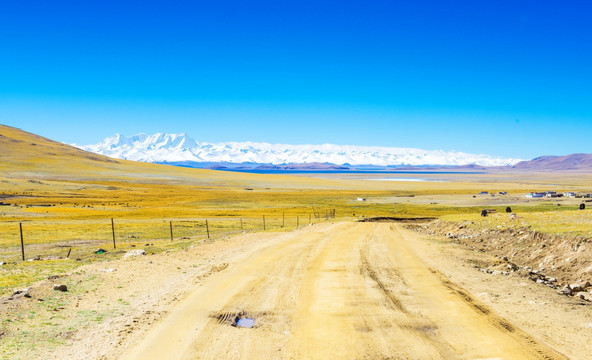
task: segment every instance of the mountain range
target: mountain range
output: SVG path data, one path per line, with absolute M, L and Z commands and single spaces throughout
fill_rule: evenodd
M 471 164 L 490 167 L 497 166 L 512 166 L 519 163 L 522 159 L 496 157 L 482 154 L 470 154 L 462 152 L 437 150 L 425 150 L 413 148 L 343 145 L 324 144 L 320 145 L 297 145 L 248 142 L 232 142 L 214 143 L 198 142 L 185 134 L 171 134 L 158 133 L 151 135 L 143 134 L 127 137 L 119 134 L 105 139 L 100 143 L 92 145 L 73 145 L 84 150 L 114 158 L 157 163 L 166 163 L 183 166 L 220 168 L 237 167 L 237 164 L 245 164 L 249 167 L 262 164 L 266 168 L 296 164 L 313 164 L 315 168 L 324 167 L 328 164 L 342 165 L 348 167 L 372 166 L 385 167 L 412 166 L 463 166 Z M 302 166 L 290 166 L 294 169 L 302 169 Z
M 170 173 L 176 176 L 180 173 L 193 177 L 194 173 L 155 165 L 146 160 L 142 162 L 133 162 L 113 159 L 113 155 L 123 148 L 130 150 L 134 148 L 135 139 L 119 136 L 107 139 L 111 147 L 111 151 L 106 153 L 109 157 L 96 154 L 55 141 L 11 127 L 0 124 L 0 167 L 5 174 L 29 176 L 34 173 L 40 176 L 50 176 L 71 179 L 90 174 L 96 179 L 101 179 L 106 176 L 110 179 L 121 177 L 126 178 L 133 174 L 148 173 L 151 177 L 155 173 Z M 326 162 L 312 162 L 308 163 L 298 162 L 281 164 L 248 162 L 194 162 L 190 156 L 188 161 L 169 161 L 167 164 L 185 167 L 197 167 L 215 169 L 309 170 L 334 170 L 341 171 L 349 169 L 366 170 L 376 170 L 389 169 L 401 171 L 445 171 L 512 172 L 555 172 L 592 173 L 592 154 L 578 153 L 561 156 L 543 156 L 527 161 L 520 161 L 510 165 L 500 166 L 488 166 L 473 164 L 454 166 L 420 166 L 408 165 L 382 167 L 378 165 L 337 165 Z M 146 151 L 158 149 L 161 155 L 166 155 L 168 148 L 176 149 L 177 153 L 193 154 L 189 149 L 211 146 L 222 152 L 225 145 L 217 144 L 199 144 L 182 134 L 176 135 L 155 134 L 151 136 L 146 135 L 140 136 L 137 140 L 144 139 Z M 137 149 L 136 156 L 140 157 L 144 151 Z M 94 148 L 100 148 L 100 144 L 89 147 L 92 152 Z M 280 147 L 284 145 L 276 145 L 264 144 L 270 147 Z M 77 164 L 74 166 L 64 166 L 64 163 Z M 323 147 L 339 147 L 336 145 L 326 145 Z M 320 157 L 321 150 L 315 154 Z M 367 149 L 367 147 L 349 147 Z

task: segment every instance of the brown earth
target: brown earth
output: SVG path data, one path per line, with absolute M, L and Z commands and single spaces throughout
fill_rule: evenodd
M 3 305 L 2 316 L 14 319 L 11 326 L 4 322 L 0 347 L 5 358 L 20 359 L 419 359 L 588 359 L 591 352 L 592 318 L 591 307 L 573 298 L 558 296 L 554 290 L 516 276 L 499 276 L 477 271 L 473 264 L 495 264 L 499 259 L 441 237 L 428 237 L 391 223 L 338 223 L 317 225 L 289 233 L 247 234 L 177 252 L 89 265 L 66 277 L 41 283 L 31 290 L 32 299 L 9 300 L 10 312 Z M 43 310 L 55 314 L 46 328 L 41 325 L 46 315 L 38 310 L 31 315 L 40 295 L 48 300 L 57 297 L 59 310 Z M 232 327 L 236 315 L 253 317 L 257 325 L 251 329 Z M 67 282 L 71 290 L 59 294 L 46 290 L 52 281 Z M 68 334 L 54 333 L 58 343 L 50 342 L 42 333 L 53 327 L 70 329 Z M 80 319 L 82 314 L 104 314 L 102 321 Z M 18 327 L 28 327 L 27 337 L 18 331 Z M 36 338 L 36 348 L 27 338 Z M 22 342 L 10 340 L 19 335 Z M 16 313 L 26 314 L 17 320 Z
M 439 235 L 446 236 L 452 240 L 478 251 L 484 251 L 497 256 L 501 259 L 505 258 L 508 260 L 498 262 L 498 268 L 509 271 L 523 269 L 558 279 L 554 286 L 559 287 L 567 284 L 592 282 L 592 239 L 583 236 L 563 235 L 538 232 L 526 227 L 488 229 L 476 227 L 469 221 L 459 222 L 448 222 L 439 220 L 413 228 L 430 235 Z

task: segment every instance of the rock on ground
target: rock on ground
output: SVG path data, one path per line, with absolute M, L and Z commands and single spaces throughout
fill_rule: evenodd
M 141 249 L 135 249 L 137 250 L 133 250 L 126 252 L 123 256 L 123 258 L 127 258 L 137 256 L 146 255 L 146 254 L 145 250 Z

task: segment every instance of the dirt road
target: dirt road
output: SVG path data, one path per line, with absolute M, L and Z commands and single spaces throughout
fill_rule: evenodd
M 566 358 L 516 327 L 511 320 L 502 318 L 424 262 L 412 245 L 419 235 L 395 224 L 381 223 L 340 223 L 287 237 L 284 242 L 259 250 L 241 262 L 213 276 L 179 303 L 136 347 L 122 355 L 121 359 L 562 359 Z M 255 319 L 257 327 L 250 329 L 232 327 L 232 321 L 240 312 Z

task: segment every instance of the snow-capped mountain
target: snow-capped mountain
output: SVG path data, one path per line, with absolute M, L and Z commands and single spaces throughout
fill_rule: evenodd
M 312 163 L 324 163 L 358 165 L 394 166 L 406 165 L 415 166 L 432 165 L 453 166 L 473 164 L 485 166 L 507 166 L 517 164 L 521 159 L 504 158 L 481 154 L 477 155 L 454 151 L 432 150 L 409 148 L 366 146 L 323 144 L 319 145 L 295 145 L 246 142 L 202 143 L 196 141 L 185 134 L 169 134 L 157 133 L 153 135 L 139 134 L 131 137 L 127 137 L 119 134 L 105 139 L 100 143 L 93 145 L 73 145 L 85 150 L 116 158 L 147 162 L 187 162 L 283 164 Z

